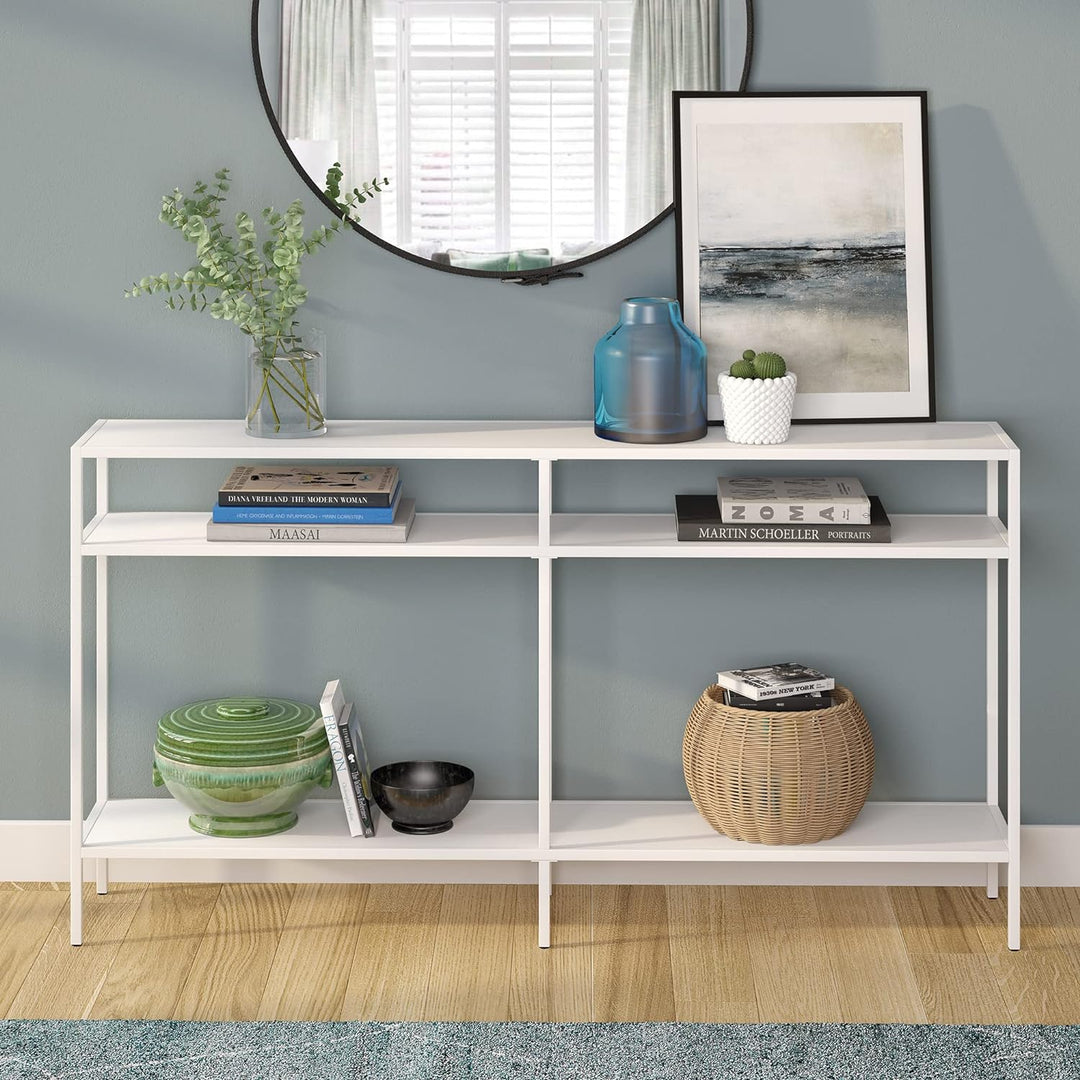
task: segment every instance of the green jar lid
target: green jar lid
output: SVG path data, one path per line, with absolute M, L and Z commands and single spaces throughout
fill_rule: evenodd
M 297 761 L 325 751 L 328 745 L 321 714 L 311 705 L 285 699 L 240 697 L 198 701 L 168 712 L 158 722 L 155 752 L 165 758 L 187 764 L 210 766 L 241 767 Z

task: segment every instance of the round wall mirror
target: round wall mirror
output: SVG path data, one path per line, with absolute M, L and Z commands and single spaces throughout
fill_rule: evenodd
M 340 162 L 342 191 L 366 194 L 351 220 L 357 231 L 404 257 L 453 272 L 544 282 L 632 241 L 671 211 L 671 90 L 720 89 L 721 0 L 252 0 L 252 45 L 257 78 L 267 114 L 286 153 L 305 180 L 327 203 L 327 170 Z

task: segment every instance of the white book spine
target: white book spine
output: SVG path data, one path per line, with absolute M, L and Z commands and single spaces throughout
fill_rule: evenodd
M 869 498 L 857 477 L 737 477 L 719 476 L 717 480 L 717 497 L 723 523 L 748 522 L 858 524 L 871 524 L 871 508 Z
M 726 672 L 717 672 L 717 685 L 755 701 L 760 701 L 802 694 L 835 689 L 835 678 L 829 677 L 771 688 L 763 688 L 733 676 Z
M 733 497 L 721 497 L 719 501 L 722 523 L 835 524 L 839 523 L 864 525 L 872 523 L 869 500 L 854 502 L 803 502 L 791 501 L 749 502 Z
M 331 712 L 322 716 L 326 733 L 349 828 L 350 837 L 363 836 L 363 827 L 345 756 L 338 729 L 337 717 Z

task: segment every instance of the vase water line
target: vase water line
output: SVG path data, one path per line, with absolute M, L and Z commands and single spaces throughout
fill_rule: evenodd
M 324 407 L 325 391 L 324 334 L 310 330 L 303 335 L 302 342 L 268 353 L 253 342 L 248 359 L 245 424 L 246 433 L 257 437 L 282 438 L 310 437 L 325 434 L 326 424 Z
M 594 431 L 597 436 L 617 441 L 647 443 L 687 441 L 703 437 L 707 433 L 706 392 L 706 355 L 704 343 L 684 324 L 677 300 L 660 297 L 636 297 L 622 301 L 619 323 L 597 343 L 594 352 Z

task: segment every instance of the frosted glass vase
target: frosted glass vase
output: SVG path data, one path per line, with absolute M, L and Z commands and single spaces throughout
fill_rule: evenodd
M 707 433 L 706 352 L 704 344 L 683 322 L 678 302 L 671 298 L 641 297 L 623 300 L 618 324 L 597 343 L 594 352 L 594 429 L 597 436 L 613 440 L 638 443 L 660 443 L 697 440 Z

